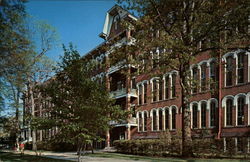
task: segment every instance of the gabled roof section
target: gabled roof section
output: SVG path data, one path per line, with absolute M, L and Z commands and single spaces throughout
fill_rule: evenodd
M 132 19 L 137 20 L 137 18 L 130 13 L 128 11 L 117 5 L 114 6 L 107 12 L 105 20 L 103 29 L 102 33 L 99 34 L 100 37 L 106 40 L 109 36 L 112 24 L 114 19 L 116 15 L 119 15 L 120 19 L 122 19 L 126 17 L 128 17 Z

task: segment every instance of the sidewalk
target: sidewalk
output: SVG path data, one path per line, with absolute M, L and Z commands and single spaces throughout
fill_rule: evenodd
M 38 151 L 37 154 L 40 156 L 45 157 L 62 160 L 74 161 L 78 161 L 78 157 L 76 153 L 77 152 L 60 152 L 42 151 Z M 146 161 L 133 160 L 129 160 L 113 158 L 94 157 L 89 156 L 82 156 L 82 158 L 81 158 L 83 162 L 144 162 Z M 26 150 L 24 152 L 25 155 L 36 155 L 36 154 L 34 151 Z M 18 152 L 11 150 L 0 150 L 3 152 L 9 152 L 13 153 L 20 154 L 20 152 Z M 97 151 L 100 152 L 102 151 Z

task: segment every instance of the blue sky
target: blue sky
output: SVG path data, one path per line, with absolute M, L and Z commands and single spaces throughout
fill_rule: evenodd
M 103 41 L 102 39 L 97 36 L 102 32 L 106 13 L 115 3 L 115 0 L 29 0 L 26 4 L 26 11 L 36 19 L 41 20 L 45 20 L 49 24 L 56 28 L 58 33 L 60 37 L 60 44 L 68 45 L 69 42 L 72 42 L 77 48 L 81 55 L 85 54 Z M 58 61 L 59 55 L 63 55 L 63 51 L 60 45 L 52 50 L 47 54 L 52 60 Z

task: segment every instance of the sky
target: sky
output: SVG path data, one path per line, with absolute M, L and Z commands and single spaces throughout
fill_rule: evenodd
M 53 48 L 47 55 L 48 56 L 55 61 L 58 61 L 60 55 L 63 56 L 63 51 L 61 45 L 62 44 L 68 45 L 71 41 L 77 48 L 77 49 L 82 56 L 95 47 L 99 44 L 103 42 L 103 39 L 98 36 L 102 31 L 105 19 L 106 13 L 109 9 L 115 5 L 115 0 L 29 0 L 26 4 L 26 9 L 27 13 L 34 17 L 35 19 L 42 20 L 54 27 L 55 27 L 59 36 L 59 45 Z
M 99 44 L 103 42 L 104 40 L 98 36 L 102 32 L 105 19 L 107 11 L 115 5 L 115 0 L 27 0 L 29 1 L 25 4 L 27 13 L 36 19 L 39 20 L 45 21 L 56 29 L 59 36 L 60 37 L 58 45 L 46 54 L 48 57 L 55 61 L 59 61 L 59 56 L 63 56 L 62 44 L 68 45 L 71 41 L 77 48 L 77 49 L 82 56 L 94 48 Z M 10 111 L 4 111 L 2 115 L 0 111 L 0 116 L 10 113 Z

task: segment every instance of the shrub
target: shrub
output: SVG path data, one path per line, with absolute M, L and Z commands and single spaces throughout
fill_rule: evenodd
M 182 142 L 181 138 L 173 138 L 170 140 L 166 140 L 168 136 L 164 136 L 167 134 L 159 136 L 162 138 L 158 139 L 148 139 L 126 140 L 118 140 L 114 142 L 114 146 L 115 146 L 118 152 L 138 155 L 159 156 L 180 156 L 181 154 L 181 146 Z M 229 156 L 231 157 L 236 154 L 235 141 L 233 138 L 228 138 L 227 141 L 226 152 L 224 152 L 224 143 L 223 139 L 203 138 L 197 138 L 192 140 L 192 150 L 195 156 L 198 157 L 214 157 Z M 246 138 L 242 138 L 244 146 L 242 146 L 243 151 L 238 153 L 237 151 L 237 154 L 241 154 L 247 157 L 246 150 L 247 152 L 247 143 Z

